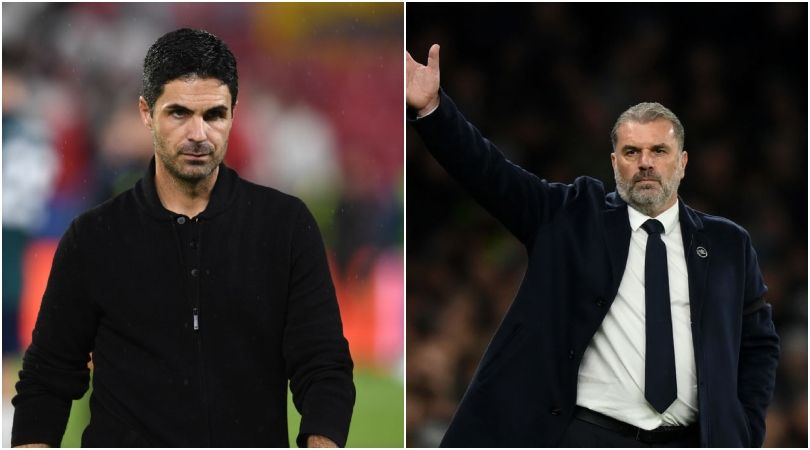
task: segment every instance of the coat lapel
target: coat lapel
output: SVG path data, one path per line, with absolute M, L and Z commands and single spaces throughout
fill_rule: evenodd
M 626 266 L 629 249 L 629 244 L 631 233 L 627 209 L 627 204 L 614 192 L 607 195 L 607 209 L 603 211 L 605 240 L 610 259 L 612 280 L 611 291 L 608 298 L 612 301 L 615 297 L 618 291 Z
M 699 323 L 704 299 L 708 269 L 712 256 L 711 242 L 704 232 L 702 221 L 698 215 L 680 199 L 679 214 L 689 283 L 690 309 L 693 323 Z

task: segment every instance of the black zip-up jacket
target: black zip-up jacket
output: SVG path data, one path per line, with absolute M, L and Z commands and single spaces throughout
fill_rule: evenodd
M 304 447 L 307 434 L 319 434 L 345 445 L 355 397 L 352 367 L 322 241 L 316 222 L 300 199 L 240 179 L 236 172 L 222 165 L 206 211 L 191 219 L 164 209 L 155 188 L 153 160 L 145 176 L 134 188 L 77 217 L 60 240 L 30 346 L 26 351 L 15 398 L 12 445 L 40 442 L 59 446 L 66 426 L 72 399 L 79 399 L 87 390 L 89 379 L 88 361 L 91 351 L 94 368 L 90 423 L 82 437 L 82 446 L 261 447 L 289 447 L 286 408 L 287 382 L 302 418 L 297 444 Z

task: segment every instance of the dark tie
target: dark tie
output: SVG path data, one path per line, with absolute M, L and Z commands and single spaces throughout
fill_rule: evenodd
M 661 237 L 664 227 L 658 220 L 650 219 L 641 226 L 648 233 L 645 262 L 646 343 L 645 398 L 659 413 L 663 413 L 677 397 L 677 390 L 669 289 L 666 249 Z

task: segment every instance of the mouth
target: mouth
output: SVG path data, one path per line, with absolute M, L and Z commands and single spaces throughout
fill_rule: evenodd
M 656 179 L 645 178 L 638 180 L 634 183 L 634 187 L 645 190 L 652 189 L 656 188 L 661 185 L 660 181 Z
M 184 164 L 192 166 L 201 166 L 206 165 L 210 163 L 212 157 L 211 153 L 181 153 L 180 157 Z

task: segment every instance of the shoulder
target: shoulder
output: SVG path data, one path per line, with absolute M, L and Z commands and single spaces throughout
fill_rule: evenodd
M 302 199 L 273 188 L 257 184 L 240 178 L 240 202 L 241 206 L 250 210 L 252 214 L 259 215 L 259 223 L 272 224 L 273 228 L 283 235 L 288 236 L 290 244 L 295 248 L 303 245 L 307 248 L 311 245 L 322 242 L 322 238 L 317 221 Z
M 299 198 L 271 187 L 260 185 L 244 179 L 240 177 L 238 181 L 240 189 L 240 193 L 241 201 L 251 207 L 287 215 L 299 213 L 301 209 L 306 209 L 304 202 Z
M 546 186 L 551 196 L 557 200 L 562 207 L 561 211 L 565 211 L 570 214 L 592 214 L 607 210 L 621 209 L 627 206 L 624 202 L 615 192 L 607 193 L 604 184 L 601 180 L 588 176 L 579 176 L 570 184 L 555 182 L 547 182 L 542 179 L 542 186 Z
M 239 178 L 239 192 L 236 210 L 237 217 L 252 217 L 264 224 L 271 224 L 275 229 L 284 230 L 293 235 L 299 234 L 308 230 L 319 230 L 315 218 L 303 200 L 297 197 L 274 188 L 261 185 Z
M 746 242 L 750 242 L 750 236 L 748 232 L 744 227 L 729 219 L 724 217 L 710 214 L 686 206 L 687 210 L 701 221 L 705 233 L 713 237 L 718 238 L 741 240 Z
M 109 229 L 112 223 L 126 222 L 137 210 L 138 206 L 135 201 L 134 196 L 134 188 L 131 188 L 107 200 L 77 216 L 71 224 L 71 228 L 76 232 L 80 233 L 103 229 Z
M 572 185 L 575 189 L 585 192 L 590 195 L 604 199 L 605 195 L 605 189 L 604 184 L 601 180 L 588 176 L 579 176 L 574 181 Z
M 615 192 L 607 193 L 604 184 L 601 180 L 588 176 L 580 176 L 575 179 L 572 184 L 566 185 L 567 203 L 586 205 L 588 209 L 601 210 L 607 208 L 615 208 L 623 206 L 624 203 Z

